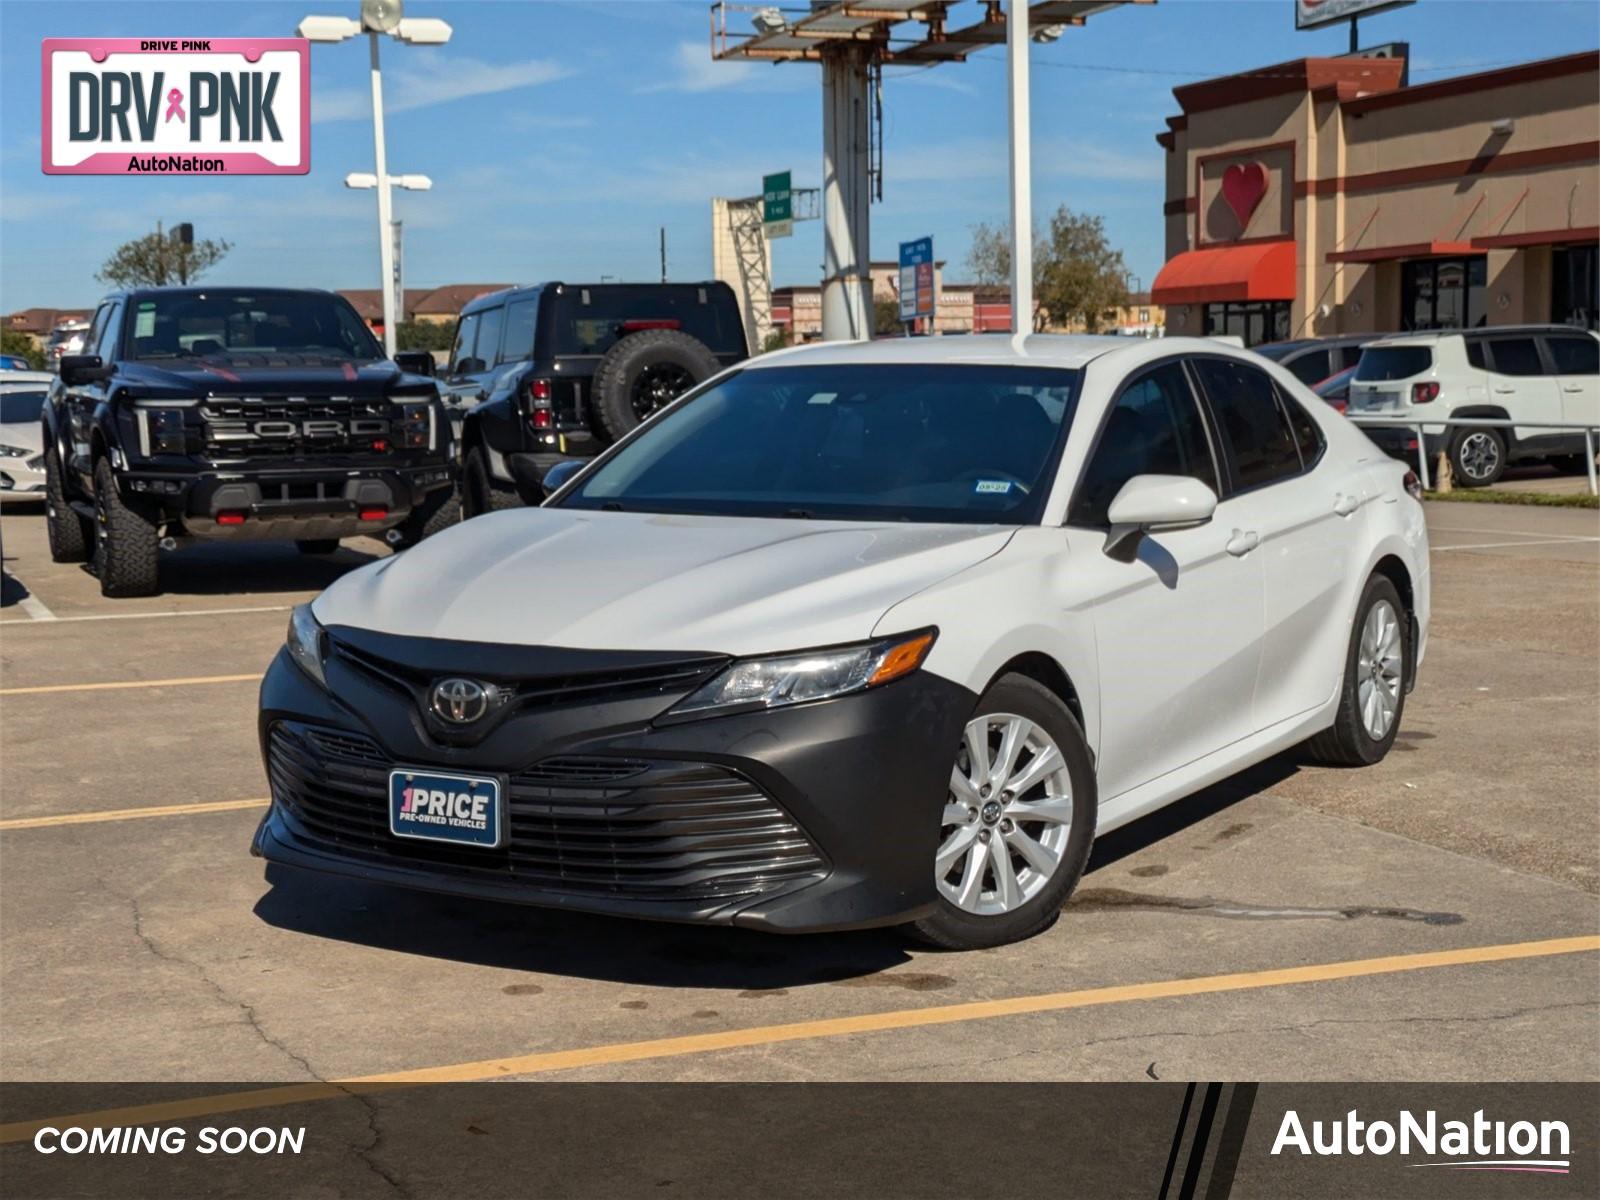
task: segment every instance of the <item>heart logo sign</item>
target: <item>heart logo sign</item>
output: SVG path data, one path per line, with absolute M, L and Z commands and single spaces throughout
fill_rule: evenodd
M 1222 196 L 1237 218 L 1241 232 L 1247 227 L 1250 219 L 1267 191 L 1267 178 L 1265 169 L 1257 162 L 1230 165 L 1224 172 L 1221 185 Z

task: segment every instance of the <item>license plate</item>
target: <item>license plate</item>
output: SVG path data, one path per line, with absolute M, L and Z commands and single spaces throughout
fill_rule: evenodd
M 391 833 L 398 837 L 493 848 L 502 844 L 505 821 L 501 780 L 491 776 L 468 776 L 398 768 L 389 773 L 389 822 Z
M 1350 395 L 1350 408 L 1370 411 L 1397 406 L 1398 393 L 1393 391 L 1383 391 L 1375 390 L 1352 391 Z

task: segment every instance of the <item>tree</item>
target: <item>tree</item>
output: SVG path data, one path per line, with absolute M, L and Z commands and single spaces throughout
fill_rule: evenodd
M 904 332 L 904 324 L 900 316 L 899 301 L 896 297 L 876 297 L 873 303 L 874 334 L 879 337 L 897 335 Z
M 1035 328 L 1042 328 L 1047 320 L 1057 325 L 1079 326 L 1096 333 L 1109 311 L 1127 303 L 1126 268 L 1121 251 L 1110 246 L 1101 216 L 1075 215 L 1064 204 L 1050 217 L 1047 235 L 1035 239 L 1034 260 Z M 1010 232 L 1002 226 L 981 223 L 973 227 L 967 266 L 979 283 L 993 284 L 1010 282 Z
M 453 344 L 455 328 L 451 322 L 425 322 L 412 321 L 397 323 L 395 331 L 397 350 L 449 351 Z
M 25 359 L 32 370 L 42 370 L 44 366 L 44 356 L 42 350 L 27 335 L 12 329 L 2 329 L 0 333 L 0 354 L 13 355 Z
M 181 241 L 176 231 L 163 233 L 159 228 L 154 232 L 122 244 L 109 257 L 97 275 L 98 279 L 114 287 L 159 286 L 190 283 L 219 262 L 233 246 L 228 241 L 207 239 L 190 243 Z

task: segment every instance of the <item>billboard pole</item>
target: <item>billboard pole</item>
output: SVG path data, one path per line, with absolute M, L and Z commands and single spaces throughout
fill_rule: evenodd
M 1032 331 L 1033 301 L 1030 116 L 1029 103 L 1029 12 L 1027 0 L 1008 0 L 1006 29 L 1009 94 L 1011 235 L 1011 281 L 1013 345 L 1020 351 L 1023 339 Z

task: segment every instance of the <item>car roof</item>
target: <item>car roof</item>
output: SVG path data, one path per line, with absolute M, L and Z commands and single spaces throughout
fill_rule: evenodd
M 43 384 L 47 385 L 53 382 L 56 377 L 53 373 L 28 370 L 2 370 L 0 374 L 0 388 L 15 386 L 28 386 L 28 390 L 33 390 L 34 385 Z
M 768 353 L 747 361 L 743 367 L 761 369 L 782 366 L 850 364 L 949 364 L 1035 366 L 1064 369 L 1081 368 L 1093 360 L 1109 356 L 1131 359 L 1162 357 L 1172 354 L 1222 354 L 1243 358 L 1249 355 L 1214 339 L 1177 337 L 1150 339 L 1113 336 L 1036 334 L 1025 337 L 1019 350 L 1010 334 L 979 334 L 956 337 L 894 337 L 854 342 L 821 342 Z
M 1555 324 L 1517 324 L 1476 327 L 1471 329 L 1424 330 L 1390 335 L 1368 343 L 1373 346 L 1432 345 L 1445 338 L 1459 337 L 1477 340 L 1490 337 L 1528 335 L 1596 335 L 1591 331 L 1578 326 Z
M 549 289 L 611 291 L 637 289 L 660 290 L 664 289 L 725 288 L 729 286 L 723 281 L 713 280 L 657 282 L 653 281 L 610 281 L 602 283 L 570 282 L 552 280 L 528 285 L 516 285 L 476 296 L 462 306 L 459 315 L 464 316 L 524 296 L 543 292 Z

